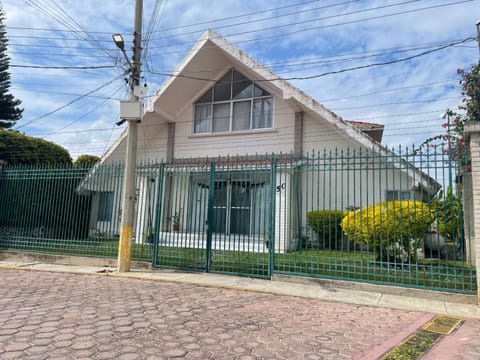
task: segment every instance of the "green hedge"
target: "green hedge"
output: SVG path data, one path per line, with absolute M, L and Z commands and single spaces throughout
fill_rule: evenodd
M 79 184 L 87 173 L 89 169 L 74 169 L 71 165 L 61 169 L 54 167 L 39 167 L 33 166 L 6 168 L 0 176 L 0 227 L 5 227 L 22 231 L 40 229 L 45 232 L 45 236 L 61 239 L 69 239 L 86 238 L 88 234 L 91 205 L 91 197 L 79 195 L 76 190 Z
M 310 228 L 318 235 L 318 243 L 311 242 L 310 246 L 315 249 L 337 249 L 341 247 L 342 241 L 342 230 L 340 225 L 342 220 L 346 214 L 346 212 L 339 210 L 315 210 L 307 213 L 307 221 Z

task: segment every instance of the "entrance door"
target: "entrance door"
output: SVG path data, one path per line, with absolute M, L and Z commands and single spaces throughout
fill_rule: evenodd
M 250 235 L 250 229 L 251 193 L 251 185 L 249 181 L 234 181 L 228 180 L 226 181 L 216 181 L 215 184 L 213 204 L 213 213 L 212 224 L 214 233 L 228 234 L 239 234 Z
M 227 220 L 228 207 L 229 187 L 227 181 L 215 181 L 214 186 L 213 208 L 212 225 L 212 233 L 220 233 L 222 234 L 227 233 Z
M 231 183 L 230 192 L 231 190 L 230 219 L 230 232 L 234 234 L 243 234 L 250 235 L 250 223 L 251 201 L 251 185 L 249 181 L 236 181 Z

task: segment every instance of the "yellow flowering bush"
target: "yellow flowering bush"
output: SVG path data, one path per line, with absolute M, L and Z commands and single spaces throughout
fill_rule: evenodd
M 356 211 L 349 212 L 344 218 L 341 223 L 342 229 L 349 239 L 359 244 L 366 244 L 370 250 L 375 250 L 378 254 L 381 249 L 385 250 L 395 244 L 400 244 L 409 255 L 412 251 L 411 241 L 417 239 L 422 238 L 424 232 L 428 229 L 434 218 L 434 213 L 427 204 L 419 201 L 412 201 L 392 201 L 380 203 L 366 207 Z

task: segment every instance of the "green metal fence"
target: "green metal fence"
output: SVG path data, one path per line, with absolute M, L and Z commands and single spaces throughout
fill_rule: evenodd
M 452 159 L 447 151 L 434 148 L 432 153 L 393 152 L 387 151 L 381 153 L 361 150 L 333 150 L 310 153 L 279 165 L 277 169 L 277 183 L 282 185 L 280 200 L 286 205 L 280 221 L 285 227 L 280 233 L 279 241 L 283 248 L 294 248 L 294 251 L 275 254 L 274 271 L 279 273 L 368 282 L 459 292 L 472 293 L 476 292 L 475 261 L 470 240 L 464 234 L 469 233 L 470 213 L 464 210 L 462 177 L 468 177 L 468 166 Z
M 151 261 L 156 266 L 225 273 L 268 278 L 274 273 L 368 282 L 467 293 L 476 293 L 474 249 L 470 234 L 471 219 L 469 197 L 464 195 L 470 180 L 468 156 L 454 157 L 443 149 L 435 148 L 432 152 L 414 153 L 410 151 L 373 151 L 362 149 L 336 149 L 304 154 L 280 154 L 263 156 L 178 160 L 169 164 L 158 162 L 138 164 L 136 178 L 136 212 L 132 253 L 135 260 Z M 116 257 L 117 253 L 123 171 L 122 165 L 101 165 L 93 168 L 5 167 L 0 175 L 0 248 L 79 255 Z
M 101 166 L 94 168 L 68 165 L 60 166 L 31 166 L 19 165 L 4 167 L 0 172 L 0 249 L 59 254 L 104 257 L 117 257 L 119 234 L 118 233 L 121 205 L 120 198 L 124 170 L 122 165 Z M 152 261 L 152 244 L 134 243 L 132 253 L 133 259 Z

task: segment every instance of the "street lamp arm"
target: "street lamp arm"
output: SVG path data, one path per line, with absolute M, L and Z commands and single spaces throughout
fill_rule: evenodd
M 115 44 L 120 50 L 124 56 L 128 64 L 130 69 L 132 69 L 133 65 L 125 51 L 125 44 L 122 35 L 117 33 L 112 35 L 112 38 Z

